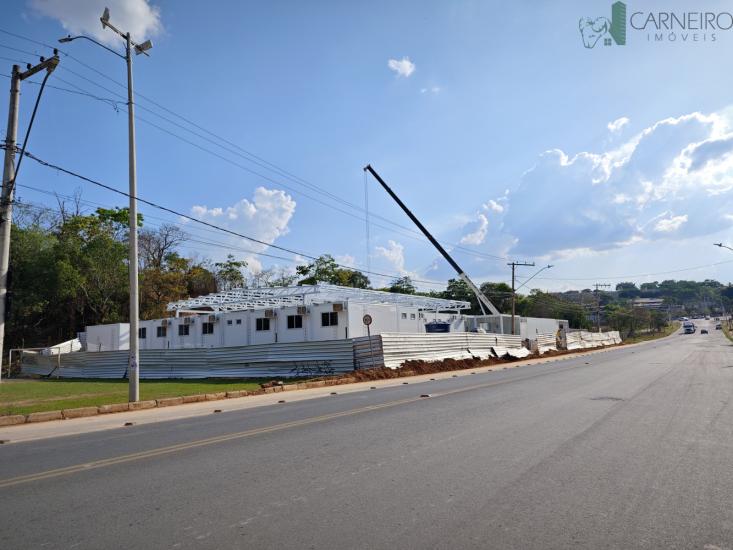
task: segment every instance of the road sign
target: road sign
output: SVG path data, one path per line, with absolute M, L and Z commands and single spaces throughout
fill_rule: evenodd
M 367 314 L 366 313 L 363 317 L 363 324 L 367 326 L 368 326 L 372 323 L 372 319 L 371 315 Z

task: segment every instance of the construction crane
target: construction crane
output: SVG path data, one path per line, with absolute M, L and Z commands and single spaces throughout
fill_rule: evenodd
M 381 185 L 402 209 L 413 222 L 453 268 L 457 273 L 460 279 L 464 281 L 474 294 L 475 294 L 482 312 L 485 316 L 487 308 L 493 315 L 500 315 L 499 311 L 493 304 L 471 280 L 465 272 L 456 262 L 401 200 L 372 167 L 369 164 L 363 168 L 365 172 L 369 172 Z

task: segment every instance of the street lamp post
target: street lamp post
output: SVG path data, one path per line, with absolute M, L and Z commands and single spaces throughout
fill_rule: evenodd
M 130 288 L 129 319 L 130 330 L 128 367 L 127 371 L 129 379 L 129 402 L 139 401 L 139 334 L 138 330 L 139 316 L 138 263 L 137 206 L 136 157 L 134 113 L 134 102 L 132 68 L 132 49 L 137 54 L 147 54 L 147 50 L 152 49 L 152 44 L 149 40 L 139 44 L 133 43 L 129 32 L 124 33 L 111 24 L 109 20 L 109 9 L 106 7 L 100 20 L 103 28 L 109 28 L 118 34 L 125 42 L 125 56 L 87 36 L 68 36 L 59 40 L 61 42 L 69 42 L 81 38 L 88 40 L 118 56 L 126 61 L 128 88 L 128 129 L 129 183 L 129 275 Z

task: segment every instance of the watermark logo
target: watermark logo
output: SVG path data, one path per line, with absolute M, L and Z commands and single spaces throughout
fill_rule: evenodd
M 603 46 L 610 46 L 614 44 L 621 46 L 626 44 L 626 3 L 619 1 L 612 4 L 610 21 L 607 17 L 582 17 L 579 21 L 579 27 L 584 47 L 589 49 L 594 47 L 603 39 Z

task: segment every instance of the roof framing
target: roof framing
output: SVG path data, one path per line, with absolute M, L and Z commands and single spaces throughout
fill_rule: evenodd
M 346 302 L 401 305 L 425 310 L 454 311 L 470 309 L 470 302 L 394 293 L 324 284 L 295 286 L 259 288 L 240 288 L 169 303 L 167 307 L 168 311 L 203 309 L 209 311 L 238 311 L 250 309 L 261 309 L 335 302 Z

